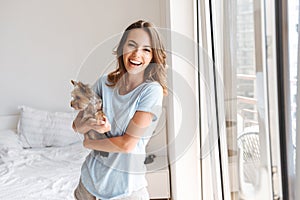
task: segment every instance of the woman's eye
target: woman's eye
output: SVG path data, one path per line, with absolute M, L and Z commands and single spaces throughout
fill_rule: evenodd
M 131 47 L 135 47 L 135 45 L 131 43 L 129 43 L 128 46 Z
M 151 52 L 151 49 L 143 49 L 147 52 Z

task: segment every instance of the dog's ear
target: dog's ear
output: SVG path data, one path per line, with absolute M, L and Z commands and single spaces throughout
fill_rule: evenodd
M 71 82 L 75 87 L 77 84 L 77 82 L 73 80 L 71 80 Z

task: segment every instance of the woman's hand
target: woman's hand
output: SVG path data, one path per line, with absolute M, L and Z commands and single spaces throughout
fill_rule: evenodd
M 93 129 L 94 130 L 100 133 L 104 133 L 110 131 L 111 127 L 110 123 L 109 122 L 105 116 L 104 116 L 103 120 L 99 121 L 93 118 L 90 118 L 86 120 L 83 120 L 83 111 L 80 111 L 74 121 L 72 126 L 75 132 L 78 132 L 83 134 Z
M 91 129 L 92 129 L 98 132 L 99 133 L 103 133 L 107 132 L 111 130 L 111 125 L 108 120 L 104 115 L 103 118 L 101 121 L 97 121 L 96 119 L 91 118 L 87 120 L 87 124 L 90 128 Z

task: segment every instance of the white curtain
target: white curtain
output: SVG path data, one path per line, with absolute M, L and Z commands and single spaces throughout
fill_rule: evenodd
M 298 52 L 297 71 L 297 90 L 296 107 L 297 105 L 296 112 L 296 145 L 299 146 L 300 146 L 300 41 L 300 31 L 299 27 L 300 21 L 300 13 L 299 11 L 298 24 Z M 300 184 L 300 148 L 296 148 L 296 184 L 294 188 L 298 188 L 295 191 L 296 194 L 295 195 L 296 197 L 300 197 L 300 190 L 299 192 Z M 300 2 L 299 0 L 299 4 L 300 6 Z

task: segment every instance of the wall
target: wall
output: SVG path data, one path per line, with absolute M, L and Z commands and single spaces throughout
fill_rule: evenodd
M 112 51 L 116 44 L 117 40 L 112 40 L 112 36 L 115 35 L 114 39 L 131 23 L 139 19 L 149 20 L 158 26 L 163 26 L 165 17 L 160 8 L 161 0 L 128 0 L 124 1 L 114 0 L 90 0 L 86 1 L 74 0 L 29 0 L 25 1 L 15 0 L 1 0 L 0 5 L 0 90 L 1 97 L 0 116 L 18 113 L 17 105 L 26 105 L 41 109 L 53 111 L 65 111 L 70 110 L 69 106 L 71 86 L 70 80 L 79 78 L 88 79 L 91 83 L 102 73 L 106 70 L 107 65 L 101 65 L 106 62 L 111 62 L 114 58 Z M 91 53 L 93 49 L 100 45 L 102 49 L 95 54 Z M 98 66 L 90 70 L 90 66 Z M 109 67 L 114 67 L 112 63 Z
M 169 76 L 171 94 L 169 97 L 168 108 L 168 126 L 169 154 L 171 165 L 171 174 L 172 196 L 173 200 L 184 200 L 182 199 L 196 200 L 201 199 L 201 183 L 200 164 L 199 121 L 199 116 L 198 112 L 199 108 L 198 89 L 198 77 L 199 73 L 197 63 L 197 39 L 196 27 L 197 23 L 196 16 L 196 1 L 188 0 L 178 0 L 174 1 L 170 0 L 166 7 L 169 18 L 167 23 L 171 30 L 170 35 L 171 53 Z

